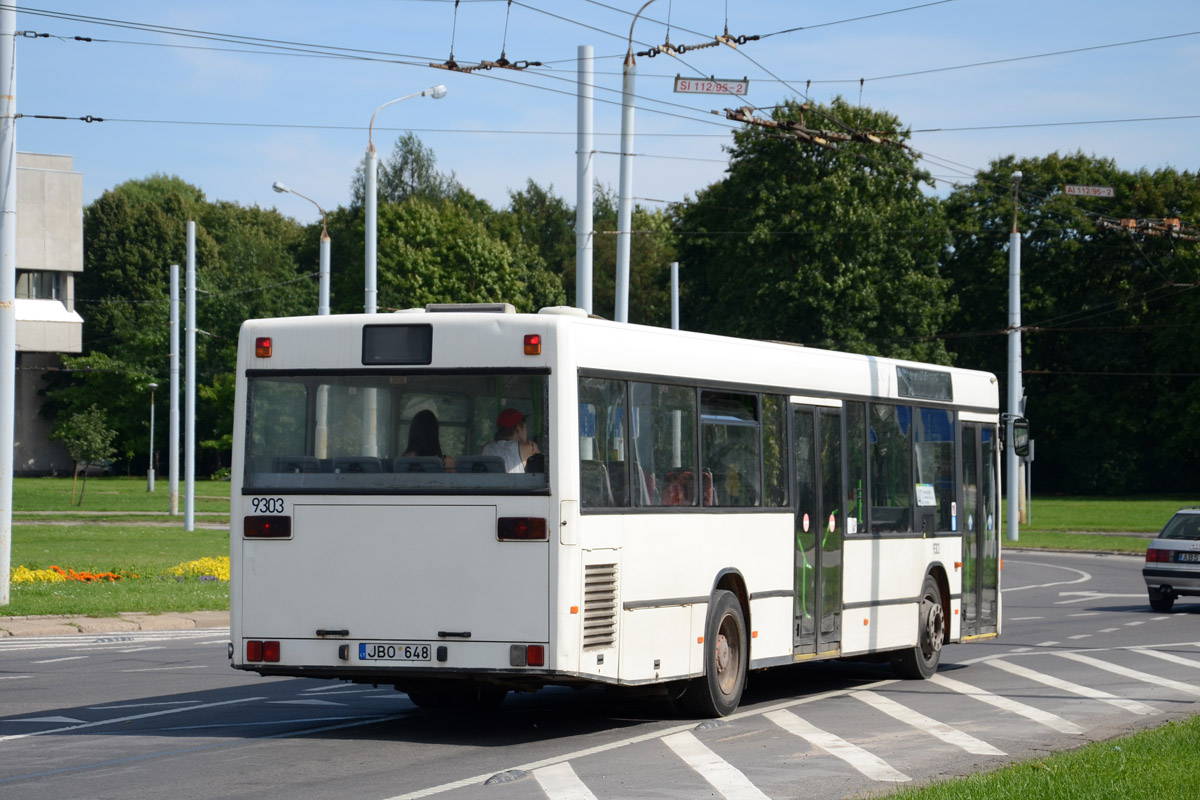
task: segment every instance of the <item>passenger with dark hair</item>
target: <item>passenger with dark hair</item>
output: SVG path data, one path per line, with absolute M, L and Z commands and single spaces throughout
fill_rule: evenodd
M 498 456 L 504 460 L 506 471 L 510 473 L 524 473 L 530 457 L 541 452 L 536 442 L 529 441 L 525 415 L 516 409 L 509 408 L 501 412 L 497 419 L 497 431 L 493 441 L 483 447 L 481 454 L 487 456 Z
M 453 457 L 443 453 L 441 449 L 439 431 L 439 424 L 436 416 L 432 411 L 422 410 L 414 416 L 410 425 L 407 449 L 404 453 L 403 457 L 436 457 L 441 459 L 444 468 L 449 471 L 453 471 L 455 467 L 455 461 Z

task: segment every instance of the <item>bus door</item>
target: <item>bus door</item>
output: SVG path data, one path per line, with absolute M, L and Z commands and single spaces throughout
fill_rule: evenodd
M 792 430 L 797 504 L 795 521 L 794 650 L 796 654 L 827 654 L 840 651 L 842 598 L 842 546 L 845 512 L 842 501 L 842 408 L 794 404 L 792 408 Z
M 962 638 L 993 634 L 997 632 L 999 567 L 997 464 L 997 432 L 994 426 L 964 423 L 962 427 L 962 441 L 963 533 Z

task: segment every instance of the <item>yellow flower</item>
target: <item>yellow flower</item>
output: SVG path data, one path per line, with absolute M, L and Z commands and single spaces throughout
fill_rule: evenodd
M 225 582 L 230 580 L 230 565 L 228 557 L 207 557 L 182 563 L 167 570 L 166 574 L 170 576 L 183 577 L 204 577 L 209 576 Z
M 23 566 L 19 566 L 11 571 L 11 583 L 53 583 L 64 582 L 68 579 L 63 575 L 50 570 L 38 569 L 29 569 Z

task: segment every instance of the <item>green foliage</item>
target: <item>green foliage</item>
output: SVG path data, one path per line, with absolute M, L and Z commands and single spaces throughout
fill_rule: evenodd
M 841 144 L 835 151 L 781 137 L 758 127 L 735 132 L 728 176 L 676 209 L 684 288 L 685 327 L 751 338 L 784 340 L 837 349 L 947 363 L 950 357 L 937 337 L 950 313 L 949 284 L 939 271 L 939 260 L 950 236 L 937 200 L 921 192 L 920 183 L 933 181 L 917 168 L 913 152 L 895 147 L 859 144 Z M 857 130 L 888 131 L 894 139 L 907 139 L 895 116 L 838 100 L 806 112 L 792 101 L 774 111 L 775 120 L 806 120 L 811 127 L 848 126 Z
M 670 322 L 670 262 L 679 260 L 675 220 L 665 211 L 647 209 L 636 203 L 631 213 L 630 284 L 628 303 L 628 320 L 634 323 L 666 327 Z M 618 198 L 610 188 L 597 185 L 594 198 L 593 275 L 593 311 L 602 316 L 615 319 L 615 296 L 618 217 Z M 573 296 L 574 274 L 564 273 L 564 280 L 569 281 Z
M 1038 441 L 1038 483 L 1056 492 L 1125 494 L 1136 491 L 1179 491 L 1195 487 L 1200 475 L 1200 335 L 1192 322 L 1200 313 L 1200 299 L 1192 289 L 1200 278 L 1200 252 L 1194 242 L 1117 231 L 1097 224 L 1097 217 L 1118 206 L 1120 216 L 1200 218 L 1200 183 L 1196 175 L 1168 169 L 1132 173 L 1120 170 L 1113 161 L 1077 153 L 1019 160 L 1009 157 L 997 160 L 971 184 L 951 194 L 945 204 L 955 235 L 944 273 L 953 280 L 959 304 L 953 328 L 965 335 L 954 342 L 958 363 L 994 371 L 1004 384 L 1007 378 L 1008 235 L 1012 226 L 1012 171 L 1021 170 L 1019 227 L 1021 231 L 1022 365 L 1033 434 Z M 1064 183 L 1113 186 L 1116 199 L 1068 196 L 1061 190 Z
M 412 132 L 406 132 L 395 140 L 391 156 L 379 160 L 379 172 L 377 176 L 378 198 L 380 203 L 401 203 L 413 197 L 435 200 L 455 199 L 464 190 L 452 171 L 449 175 L 436 170 L 436 154 Z M 361 207 L 365 201 L 366 157 L 358 166 L 351 187 L 354 207 Z
M 51 436 L 63 444 L 74 461 L 85 466 L 100 463 L 114 456 L 116 452 L 113 441 L 118 433 L 107 427 L 104 415 L 95 404 L 85 410 L 71 414 L 58 424 Z

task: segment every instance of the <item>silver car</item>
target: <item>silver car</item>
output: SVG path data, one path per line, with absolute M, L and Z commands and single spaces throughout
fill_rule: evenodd
M 1147 549 L 1143 573 L 1148 591 L 1150 604 L 1153 610 L 1163 612 L 1170 611 L 1177 597 L 1185 595 L 1200 595 L 1200 507 L 1179 510 L 1168 522 Z

